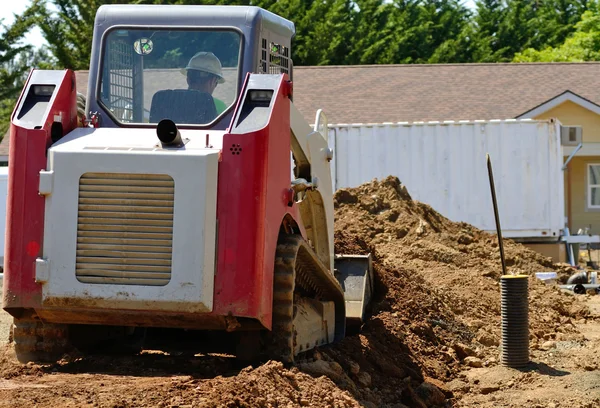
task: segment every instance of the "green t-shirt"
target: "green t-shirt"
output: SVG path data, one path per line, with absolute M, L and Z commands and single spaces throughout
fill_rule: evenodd
M 214 97 L 213 97 L 217 113 L 219 115 L 224 111 L 227 109 L 227 105 L 222 101 L 221 100 Z

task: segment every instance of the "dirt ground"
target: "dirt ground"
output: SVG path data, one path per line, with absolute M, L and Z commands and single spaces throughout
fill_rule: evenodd
M 599 369 L 600 357 L 598 353 L 600 346 L 600 324 L 597 319 L 582 319 L 574 324 L 582 335 L 568 340 L 549 341 L 541 347 L 531 350 L 531 364 L 524 370 L 509 369 L 497 364 L 492 367 L 472 368 L 462 371 L 456 379 L 447 384 L 450 389 L 455 391 L 457 399 L 456 407 L 588 407 L 600 407 L 600 373 Z M 581 296 L 579 301 L 591 307 L 594 316 L 600 316 L 600 296 Z
M 427 205 L 412 200 L 398 179 L 391 177 L 352 189 L 341 190 L 336 195 L 336 253 L 372 253 L 376 275 L 376 294 L 369 311 L 369 317 L 359 334 L 352 334 L 339 343 L 308 353 L 293 368 L 271 361 L 255 367 L 241 365 L 231 355 L 217 354 L 186 355 L 176 351 L 148 349 L 134 356 L 82 355 L 76 352 L 51 365 L 17 364 L 11 343 L 6 343 L 10 319 L 0 312 L 0 406 L 79 407 L 389 407 L 561 407 L 576 408 L 600 406 L 600 359 L 597 354 L 600 344 L 600 296 L 571 294 L 540 282 L 532 275 L 536 272 L 556 270 L 563 281 L 576 271 L 567 265 L 559 264 L 509 240 L 504 240 L 509 273 L 529 274 L 529 304 L 530 364 L 523 369 L 509 369 L 499 364 L 500 326 L 500 267 L 497 239 L 466 224 L 450 222 Z

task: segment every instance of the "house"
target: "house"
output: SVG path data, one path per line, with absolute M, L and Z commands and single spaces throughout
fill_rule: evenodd
M 330 124 L 355 123 L 378 123 L 408 121 L 483 120 L 517 118 L 545 119 L 555 117 L 564 125 L 578 125 L 583 127 L 583 147 L 570 162 L 565 173 L 565 203 L 567 222 L 571 231 L 588 228 L 592 234 L 600 234 L 600 63 L 534 63 L 508 64 L 451 64 L 294 67 L 294 102 L 310 123 L 314 122 L 314 114 L 319 107 L 326 113 Z M 77 89 L 84 94 L 87 89 L 88 71 L 78 71 L 76 75 Z M 9 138 L 5 137 L 0 146 L 0 161 L 7 160 Z M 565 160 L 574 148 L 564 148 Z

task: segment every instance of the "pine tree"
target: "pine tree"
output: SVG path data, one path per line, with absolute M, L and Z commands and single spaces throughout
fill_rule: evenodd
M 515 54 L 514 62 L 571 62 L 600 61 L 600 15 L 596 4 L 583 14 L 581 20 L 575 26 L 575 32 L 568 37 L 563 44 L 556 47 L 548 47 L 539 51 L 532 48 L 527 49 L 520 53 Z
M 580 20 L 582 15 L 588 8 L 589 0 L 544 0 L 540 5 L 536 12 L 536 16 L 532 24 L 534 30 L 528 44 L 529 47 L 538 49 L 557 46 L 563 43 L 569 34 L 575 30 L 575 24 Z
M 0 39 L 0 140 L 4 135 L 9 126 L 10 116 L 14 108 L 14 104 L 22 89 L 25 80 L 32 67 L 36 67 L 47 68 L 52 67 L 52 61 L 47 54 L 45 49 L 34 50 L 32 46 L 23 44 L 22 39 L 32 26 L 34 18 L 32 10 L 28 10 L 20 16 L 15 16 L 15 21 L 9 26 L 2 24 L 3 33 Z

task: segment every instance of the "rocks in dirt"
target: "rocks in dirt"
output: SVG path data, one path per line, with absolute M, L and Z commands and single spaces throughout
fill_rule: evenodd
M 298 368 L 302 371 L 307 373 L 314 377 L 326 376 L 332 380 L 337 384 L 349 390 L 356 391 L 356 385 L 348 376 L 344 371 L 340 364 L 334 361 L 316 360 L 312 362 L 299 363 Z
M 464 364 L 465 364 L 471 367 L 478 368 L 483 367 L 483 363 L 481 359 L 476 357 L 470 356 L 471 357 L 467 357 L 463 360 Z
M 359 372 L 357 375 L 357 381 L 361 387 L 370 387 L 372 383 L 371 375 L 366 372 Z
M 422 337 L 424 337 L 432 340 L 436 338 L 436 336 L 432 326 L 429 324 L 422 322 L 417 322 L 410 326 L 410 330 L 414 333 Z
M 497 385 L 484 385 L 486 386 L 481 386 L 479 390 L 480 393 L 486 395 L 497 391 L 501 388 Z
M 421 219 L 419 219 L 419 223 L 415 231 L 418 236 L 425 234 L 429 225 L 428 223 Z
M 415 389 L 415 392 L 427 406 L 442 405 L 446 398 L 443 392 L 436 386 L 428 382 L 424 382 Z
M 315 377 L 324 375 L 330 378 L 335 382 L 340 381 L 345 374 L 341 366 L 336 362 L 332 362 L 321 360 L 316 360 L 312 362 L 302 363 L 298 364 L 299 369 Z
M 479 331 L 476 340 L 481 344 L 488 347 L 494 347 L 499 345 L 499 339 L 495 336 L 490 334 L 485 331 Z
M 346 189 L 341 189 L 336 192 L 334 204 L 340 205 L 341 204 L 354 204 L 358 202 L 358 198 L 357 195 L 350 191 Z
M 460 359 L 464 359 L 470 356 L 475 356 L 476 352 L 470 347 L 464 344 L 460 343 L 453 344 L 453 348 L 457 354 L 458 358 Z
M 475 319 L 469 322 L 469 326 L 474 328 L 475 329 L 479 329 L 487 325 L 486 324 L 484 321 L 477 319 Z
M 335 381 L 341 377 L 343 370 L 337 363 L 331 364 L 328 362 L 320 359 L 312 362 L 302 363 L 298 364 L 298 368 L 302 371 L 307 373 L 315 377 L 319 376 L 324 375 L 330 378 Z
M 350 372 L 355 375 L 357 375 L 360 371 L 360 367 L 356 362 L 352 361 L 349 362 L 350 368 Z
M 494 357 L 490 357 L 485 361 L 483 365 L 486 367 L 492 366 L 497 364 L 498 360 Z
M 468 392 L 470 389 L 470 384 L 460 379 L 455 379 L 447 383 L 446 382 L 446 387 L 450 392 L 455 393 L 461 393 Z
M 428 408 L 427 404 L 420 397 L 411 386 L 409 383 L 406 388 L 404 394 L 406 394 L 404 399 L 408 399 L 410 401 L 410 405 L 411 407 L 422 408 Z
M 554 341 L 545 341 L 540 347 L 540 349 L 547 351 L 552 349 L 555 348 L 556 344 L 556 342 Z

